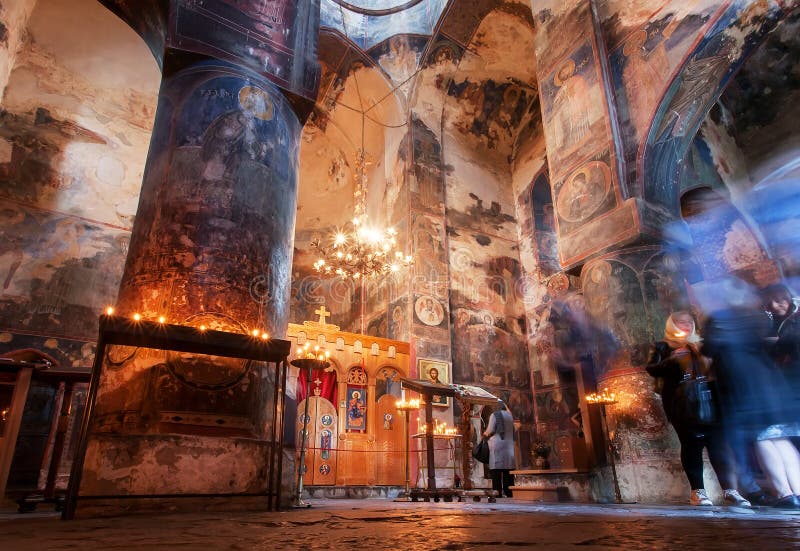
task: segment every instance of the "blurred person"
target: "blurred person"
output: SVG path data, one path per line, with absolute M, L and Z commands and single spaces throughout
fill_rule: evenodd
M 514 450 L 514 444 L 515 430 L 512 416 L 504 402 L 499 400 L 495 410 L 491 416 L 487 427 L 483 434 L 483 438 L 488 438 L 490 455 L 489 460 L 489 467 L 492 480 L 492 487 L 497 493 L 497 497 L 513 497 L 510 487 L 513 483 L 513 477 L 509 472 L 516 468 Z
M 759 308 L 759 299 L 750 285 L 736 278 L 730 278 L 719 285 L 723 293 L 724 305 L 708 317 L 705 338 L 705 353 L 713 358 L 721 412 L 726 425 L 726 433 L 739 465 L 746 465 L 747 445 L 754 440 L 756 455 L 778 498 L 772 505 L 779 508 L 800 509 L 800 466 L 796 449 L 781 435 L 780 428 L 791 420 L 786 405 L 791 403 L 792 398 L 784 378 L 771 361 L 764 345 L 770 333 L 770 320 Z
M 703 448 L 707 448 L 710 461 L 724 490 L 724 501 L 729 504 L 742 507 L 750 507 L 751 503 L 738 492 L 734 467 L 726 445 L 723 432 L 716 420 L 701 423 L 686 412 L 694 405 L 686 403 L 690 400 L 684 389 L 690 381 L 710 376 L 709 362 L 700 352 L 701 338 L 696 334 L 695 321 L 689 312 L 677 311 L 668 316 L 665 328 L 664 339 L 654 344 L 646 370 L 660 381 L 658 387 L 666 417 L 675 429 L 681 445 L 681 463 L 691 487 L 689 503 L 695 506 L 713 506 L 704 488 L 703 471 Z
M 771 332 L 767 338 L 769 351 L 776 363 L 778 369 L 789 386 L 790 394 L 784 404 L 784 422 L 767 427 L 759 437 L 757 450 L 767 475 L 778 493 L 786 495 L 790 492 L 797 497 L 800 480 L 800 454 L 790 438 L 800 438 L 800 409 L 797 402 L 800 389 L 800 314 L 788 288 L 781 283 L 766 287 L 761 292 L 763 306 L 772 323 Z

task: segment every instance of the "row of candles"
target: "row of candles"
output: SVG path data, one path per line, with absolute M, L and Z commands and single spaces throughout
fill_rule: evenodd
M 405 392 L 403 389 L 401 399 L 396 401 L 396 409 L 400 411 L 409 411 L 418 410 L 422 403 L 420 399 L 415 398 L 406 400 L 405 396 Z M 433 429 L 433 434 L 439 436 L 456 436 L 459 434 L 458 429 L 448 426 L 447 424 L 435 419 Z M 423 423 L 421 419 L 418 419 L 418 432 L 425 432 L 427 427 L 425 423 Z
M 269 340 L 270 336 L 268 332 L 260 329 L 253 329 L 249 334 L 255 338 L 259 338 L 263 340 Z M 145 318 L 139 313 L 137 312 L 130 316 L 134 322 L 140 322 Z M 109 317 L 115 315 L 115 308 L 109 305 L 105 310 L 105 314 Z M 158 317 L 156 321 L 160 324 L 165 324 L 167 320 L 164 315 Z M 205 324 L 201 324 L 197 328 L 200 332 L 204 332 L 209 329 Z
M 614 392 L 609 392 L 608 388 L 604 388 L 602 392 L 598 393 L 592 393 L 585 396 L 585 399 L 588 404 L 609 405 L 616 404 L 618 401 L 616 396 Z
M 305 342 L 304 346 L 298 348 L 296 352 L 297 358 L 306 359 L 315 359 L 322 362 L 327 361 L 330 357 L 330 351 L 325 350 L 324 352 L 318 345 L 314 347 L 313 351 L 311 350 L 309 342 Z

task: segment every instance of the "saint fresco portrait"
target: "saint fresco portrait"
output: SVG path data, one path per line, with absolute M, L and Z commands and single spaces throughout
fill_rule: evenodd
M 423 324 L 430 326 L 437 326 L 441 324 L 444 318 L 444 310 L 440 302 L 431 296 L 423 295 L 416 300 L 414 309 L 417 317 Z
M 571 174 L 559 191 L 557 203 L 558 215 L 567 222 L 581 222 L 590 218 L 600 209 L 609 190 L 611 177 L 609 166 L 602 162 L 597 161 L 588 163 Z
M 354 431 L 366 431 L 366 389 L 359 387 L 347 387 L 347 394 L 346 429 Z
M 436 360 L 422 359 L 418 360 L 419 375 L 420 379 L 439 384 L 449 384 L 448 369 L 448 363 Z M 449 405 L 449 398 L 446 396 L 441 396 L 433 395 L 432 402 L 433 406 L 446 407 Z

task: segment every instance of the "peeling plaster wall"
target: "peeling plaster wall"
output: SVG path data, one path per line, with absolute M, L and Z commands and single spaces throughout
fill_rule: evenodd
M 526 316 L 524 274 L 521 263 L 515 188 L 516 171 L 532 171 L 537 162 L 543 162 L 543 152 L 527 145 L 520 146 L 520 134 L 530 135 L 539 115 L 533 51 L 533 28 L 530 16 L 514 5 L 505 4 L 486 15 L 477 27 L 465 49 L 458 52 L 458 63 L 454 70 L 448 66 L 448 56 L 442 56 L 439 76 L 428 89 L 444 88 L 443 82 L 448 82 L 443 113 L 442 133 L 449 274 L 449 298 L 453 380 L 458 383 L 476 384 L 503 398 L 520 424 L 521 450 L 520 467 L 528 466 L 534 421 L 527 343 L 528 324 Z M 426 116 L 428 104 L 422 103 L 422 116 Z
M 37 0 L 4 0 L 0 5 L 0 105 L 4 104 L 3 98 L 10 74 L 15 65 L 19 49 L 25 41 L 28 21 L 36 5 Z
M 19 53 L 4 97 L 0 135 L 0 196 L 4 202 L 2 222 L 3 250 L 0 259 L 3 350 L 31 347 L 45 350 L 68 366 L 88 367 L 92 361 L 97 317 L 103 308 L 115 301 L 137 204 L 154 115 L 160 74 L 146 46 L 134 32 L 94 0 L 41 0 L 29 21 L 29 40 Z
M 714 117 L 714 112 L 705 120 L 702 132 L 704 136 L 719 136 L 720 154 L 715 156 L 721 174 L 732 172 L 746 183 L 754 185 L 771 176 L 781 178 L 782 169 L 797 161 L 800 150 L 800 135 L 796 122 L 800 116 L 800 34 L 800 10 L 796 10 L 773 31 L 753 54 L 723 93 L 719 102 L 722 107 L 721 116 Z M 721 166 L 726 155 L 728 163 L 739 163 L 735 168 Z M 745 190 L 750 187 L 739 185 L 731 186 L 734 192 Z

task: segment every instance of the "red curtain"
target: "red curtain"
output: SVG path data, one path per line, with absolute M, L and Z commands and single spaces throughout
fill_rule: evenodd
M 330 401 L 336 407 L 338 407 L 337 400 L 337 375 L 335 371 L 313 370 L 311 378 L 310 392 L 313 397 L 314 389 L 318 386 L 313 382 L 317 380 L 322 381 L 319 385 L 320 391 L 320 396 Z M 298 379 L 297 393 L 297 404 L 306 398 L 308 369 L 301 369 Z

